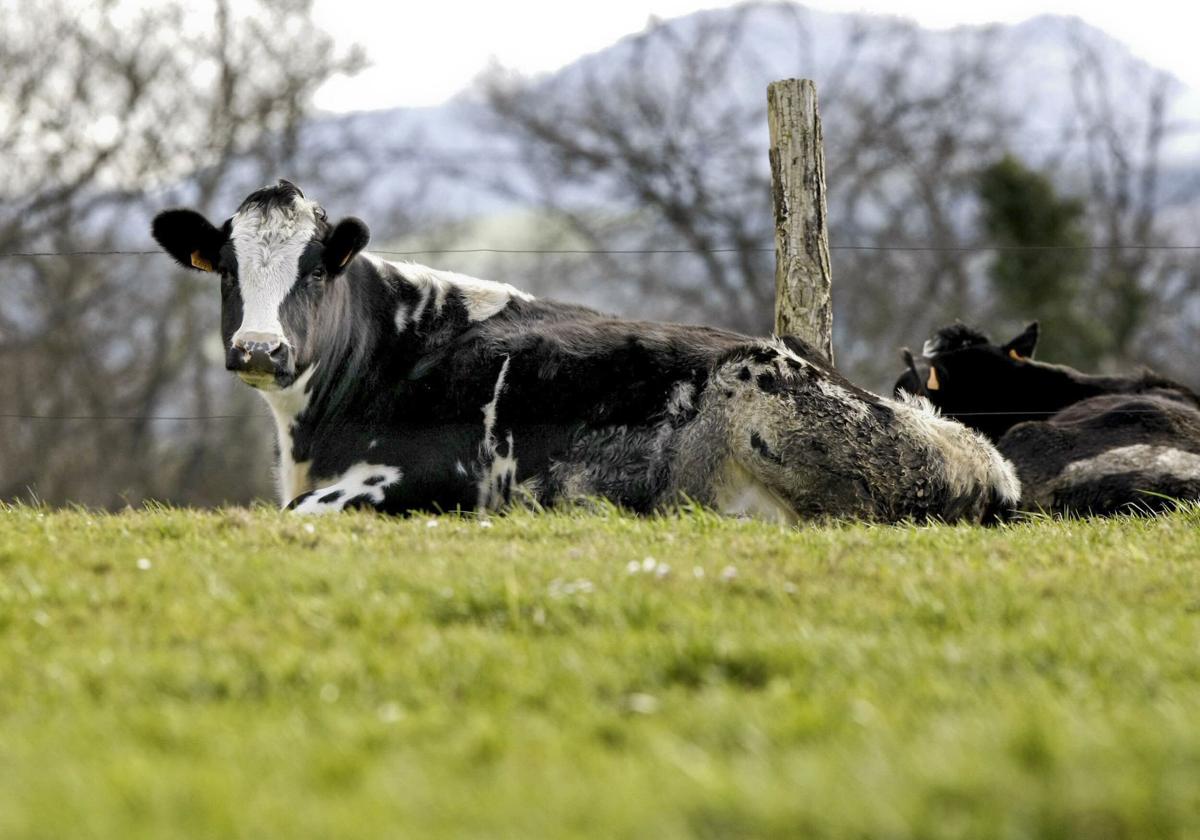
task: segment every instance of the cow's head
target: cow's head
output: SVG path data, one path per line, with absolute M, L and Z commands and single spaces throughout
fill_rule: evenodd
M 366 224 L 355 218 L 346 218 L 333 227 L 318 204 L 306 199 L 298 187 L 281 179 L 277 185 L 258 190 L 244 200 L 234 215 L 218 228 L 198 212 L 188 209 L 167 210 L 157 215 L 152 226 L 153 237 L 183 266 L 220 275 L 222 298 L 222 330 L 227 368 L 255 387 L 269 390 L 288 386 L 317 360 L 316 332 L 322 307 L 342 273 L 370 238 Z
M 906 350 L 904 356 L 907 368 L 895 385 L 896 393 L 905 392 L 926 397 L 945 414 L 953 417 L 996 438 L 1021 418 L 1015 412 L 1029 409 L 1035 399 L 1031 392 L 1031 373 L 1035 373 L 1032 361 L 1039 334 L 1039 325 L 1034 321 L 1012 340 L 1002 345 L 993 344 L 985 335 L 960 323 L 940 329 L 923 347 L 923 359 L 917 360 Z

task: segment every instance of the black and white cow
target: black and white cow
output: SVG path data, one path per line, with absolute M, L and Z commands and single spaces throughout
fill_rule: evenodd
M 1200 397 L 1182 385 L 1149 372 L 1119 376 L 1087 375 L 1071 368 L 1033 360 L 1040 328 L 1036 321 L 1005 345 L 994 345 L 981 333 L 960 323 L 944 328 L 924 344 L 924 358 L 918 361 L 905 351 L 908 368 L 896 384 L 896 391 L 925 396 L 945 414 L 987 434 L 1016 467 L 1023 487 L 1022 507 L 1064 514 L 1104 514 L 1160 510 L 1171 506 L 1174 499 L 1200 500 Z
M 761 340 L 703 327 L 621 320 L 581 307 L 536 299 L 514 287 L 412 264 L 387 262 L 363 251 L 369 231 L 357 218 L 329 224 L 324 211 L 285 180 L 251 194 L 221 227 L 190 210 L 167 210 L 154 219 L 153 235 L 183 265 L 220 274 L 226 366 L 263 395 L 275 417 L 279 446 L 280 502 L 302 513 L 366 506 L 385 511 L 492 509 L 525 499 L 543 504 L 599 496 L 644 513 L 689 499 L 729 513 L 757 515 L 790 522 L 804 516 L 837 515 L 888 521 L 910 518 L 976 521 L 1015 503 L 1020 491 L 1012 469 L 982 437 L 956 423 L 940 419 L 925 405 L 885 399 L 853 387 L 795 340 Z

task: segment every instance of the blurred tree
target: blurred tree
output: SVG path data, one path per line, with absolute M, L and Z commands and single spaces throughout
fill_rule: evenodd
M 982 231 L 989 243 L 998 247 L 989 267 L 997 314 L 1013 322 L 1040 319 L 1045 327 L 1039 351 L 1043 359 L 1091 369 L 1097 365 L 1103 356 L 1108 337 L 1102 321 L 1103 313 L 1093 306 L 1081 306 L 1080 296 L 1090 261 L 1084 206 L 1080 200 L 1060 197 L 1048 176 L 1032 170 L 1010 153 L 983 170 L 979 177 Z
M 490 182 L 491 187 L 530 202 L 553 222 L 543 227 L 546 236 L 580 247 L 603 249 L 679 249 L 677 254 L 601 255 L 588 266 L 557 267 L 559 291 L 573 272 L 577 289 L 603 289 L 603 302 L 657 317 L 690 318 L 717 312 L 719 324 L 760 332 L 770 328 L 774 303 L 768 173 L 765 169 L 765 146 L 759 148 L 743 129 L 756 121 L 765 127 L 765 88 L 761 102 L 721 96 L 721 87 L 737 62 L 754 60 L 742 49 L 746 11 L 736 10 L 719 25 L 703 25 L 688 33 L 677 32 L 671 24 L 653 23 L 649 32 L 623 43 L 623 60 L 616 72 L 584 62 L 577 73 L 534 82 L 498 71 L 484 82 L 493 130 L 519 147 L 523 165 L 512 182 Z
M 497 71 L 484 83 L 496 133 L 515 142 L 525 158 L 518 177 L 492 187 L 520 195 L 557 223 L 542 226 L 543 246 L 690 251 L 672 254 L 600 255 L 582 264 L 553 266 L 556 291 L 572 281 L 585 297 L 599 288 L 604 304 L 647 316 L 703 321 L 761 334 L 771 328 L 774 286 L 769 170 L 766 157 L 765 80 L 790 76 L 813 77 L 813 46 L 805 11 L 796 7 L 746 5 L 733 10 L 651 25 L 602 64 L 585 62 L 558 76 L 528 80 Z M 858 380 L 885 382 L 896 362 L 888 348 L 914 341 L 913 332 L 977 309 L 969 256 L 963 249 L 974 233 L 963 210 L 972 200 L 978 162 L 1009 136 L 1015 120 L 985 95 L 996 79 L 991 32 L 986 29 L 931 70 L 918 27 L 891 19 L 856 23 L 819 92 L 825 132 L 834 271 L 835 343 L 840 366 Z M 793 67 L 759 66 L 753 40 L 766 34 L 797 44 Z
M 296 159 L 313 92 L 330 74 L 352 72 L 362 63 L 358 51 L 340 51 L 311 21 L 309 0 L 198 3 L 178 0 L 150 4 L 104 1 L 85 5 L 49 0 L 32 12 L 27 4 L 0 2 L 0 142 L 7 164 L 0 168 L 0 252 L 85 251 L 146 247 L 149 218 L 161 206 L 183 202 L 225 214 L 229 207 L 213 207 L 222 193 L 239 196 L 277 175 Z M 67 258 L 5 257 L 0 304 L 0 398 L 5 415 L 116 416 L 111 421 L 0 418 L 0 498 L 25 497 L 106 505 L 149 498 L 201 504 L 245 500 L 269 493 L 269 420 L 140 420 L 155 413 L 174 416 L 247 415 L 263 411 L 251 394 L 231 388 L 220 369 L 216 336 L 218 295 L 209 278 L 176 270 L 164 257 L 101 257 L 82 255 Z
M 484 79 L 482 90 L 495 134 L 516 148 L 521 166 L 480 180 L 493 189 L 537 208 L 540 222 L 532 247 L 678 251 L 552 257 L 507 277 L 642 316 L 703 321 L 758 333 L 770 329 L 773 261 L 765 129 L 765 85 L 770 79 L 797 76 L 818 80 L 826 148 L 829 219 L 833 252 L 836 357 L 847 375 L 879 389 L 895 376 L 895 347 L 920 341 L 939 325 L 958 319 L 984 324 L 998 313 L 986 255 L 980 255 L 980 171 L 1004 148 L 1030 147 L 1021 96 L 1010 75 L 1026 44 L 987 26 L 942 39 L 896 19 L 850 18 L 848 36 L 814 38 L 804 9 L 779 3 L 749 5 L 649 25 L 646 31 L 554 75 L 528 79 L 498 70 Z M 1071 22 L 1063 20 L 1067 88 L 1075 94 L 1060 110 L 1062 126 L 1039 124 L 1036 164 L 1083 198 L 1082 220 L 1059 206 L 1065 237 L 1076 222 L 1101 249 L 1086 265 L 1060 264 L 1060 252 L 1039 252 L 998 266 L 1012 295 L 1002 314 L 1015 317 L 1018 306 L 1054 299 L 1070 334 L 1044 333 L 1050 350 L 1059 342 L 1071 360 L 1126 367 L 1153 354 L 1178 376 L 1186 376 L 1151 329 L 1163 301 L 1193 296 L 1198 272 L 1161 253 L 1127 246 L 1166 244 L 1159 173 L 1173 89 L 1164 76 L 1129 57 L 1097 56 L 1091 39 L 1070 40 Z M 1039 276 L 1040 290 L 1016 291 L 1018 273 Z M 840 52 L 817 63 L 813 56 L 832 41 Z M 1071 292 L 1087 317 L 1075 315 L 1065 301 Z M 491 270 L 501 277 L 513 264 L 496 261 Z
M 1072 42 L 1071 86 L 1074 105 L 1066 116 L 1060 152 L 1047 163 L 1054 168 L 1067 154 L 1080 174 L 1094 243 L 1101 246 L 1095 253 L 1085 306 L 1098 313 L 1107 330 L 1106 363 L 1111 368 L 1126 366 L 1133 359 L 1152 361 L 1194 382 L 1193 371 L 1179 366 L 1179 359 L 1194 347 L 1195 332 L 1190 342 L 1170 341 L 1166 331 L 1184 326 L 1179 314 L 1197 295 L 1191 257 L 1153 248 L 1171 243 L 1165 221 L 1172 201 L 1163 176 L 1165 143 L 1182 128 L 1171 117 L 1171 103 L 1181 86 L 1168 74 L 1130 59 L 1114 67 L 1082 26 L 1077 26 Z M 1192 230 L 1186 230 L 1189 243 L 1193 239 Z

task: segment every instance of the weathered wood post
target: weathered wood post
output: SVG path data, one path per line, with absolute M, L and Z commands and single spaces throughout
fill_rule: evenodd
M 768 85 L 768 112 L 775 221 L 776 271 L 775 333 L 800 336 L 833 362 L 831 289 L 832 276 L 828 241 L 825 172 L 821 127 L 815 84 L 807 79 L 786 79 Z

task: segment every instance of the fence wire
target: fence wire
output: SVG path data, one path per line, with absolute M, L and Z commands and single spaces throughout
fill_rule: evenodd
M 1200 250 L 1200 245 L 1144 244 L 1070 245 L 1000 245 L 979 243 L 947 246 L 928 244 L 888 246 L 848 244 L 844 245 L 830 245 L 830 251 L 883 252 L 935 252 L 958 253 L 981 252 L 1092 252 L 1122 250 L 1187 252 Z M 774 252 L 775 246 L 692 248 L 630 249 L 553 249 L 477 247 L 465 248 L 428 248 L 409 250 L 382 250 L 370 249 L 370 253 L 389 256 L 407 256 L 459 254 L 570 255 L 643 255 Z M 0 258 L 39 258 L 93 256 L 168 256 L 162 249 L 146 250 L 93 250 L 0 252 Z
M 1200 245 L 1143 244 L 1132 243 L 1105 245 L 1015 245 L 971 244 L 955 246 L 923 245 L 891 246 L 859 245 L 830 245 L 830 251 L 897 252 L 1015 252 L 1100 251 L 1124 250 L 1189 252 L 1200 251 Z M 371 250 L 371 253 L 388 256 L 411 256 L 457 254 L 574 255 L 643 255 L 721 253 L 774 252 L 774 246 L 763 247 L 746 247 L 635 249 L 516 249 L 485 247 L 459 248 L 430 248 L 414 250 Z M 86 421 L 91 422 L 193 422 L 213 420 L 247 420 L 269 418 L 267 414 L 164 415 L 42 415 L 0 412 L 0 420 L 16 420 L 58 422 Z M 63 251 L 28 251 L 0 252 L 0 258 L 43 258 L 93 256 L 169 256 L 160 249 L 144 250 L 88 250 Z M 949 418 L 1012 416 L 1053 416 L 1063 409 L 1051 411 L 938 412 Z M 1152 409 L 1130 409 L 1118 412 L 1131 415 L 1158 413 Z

